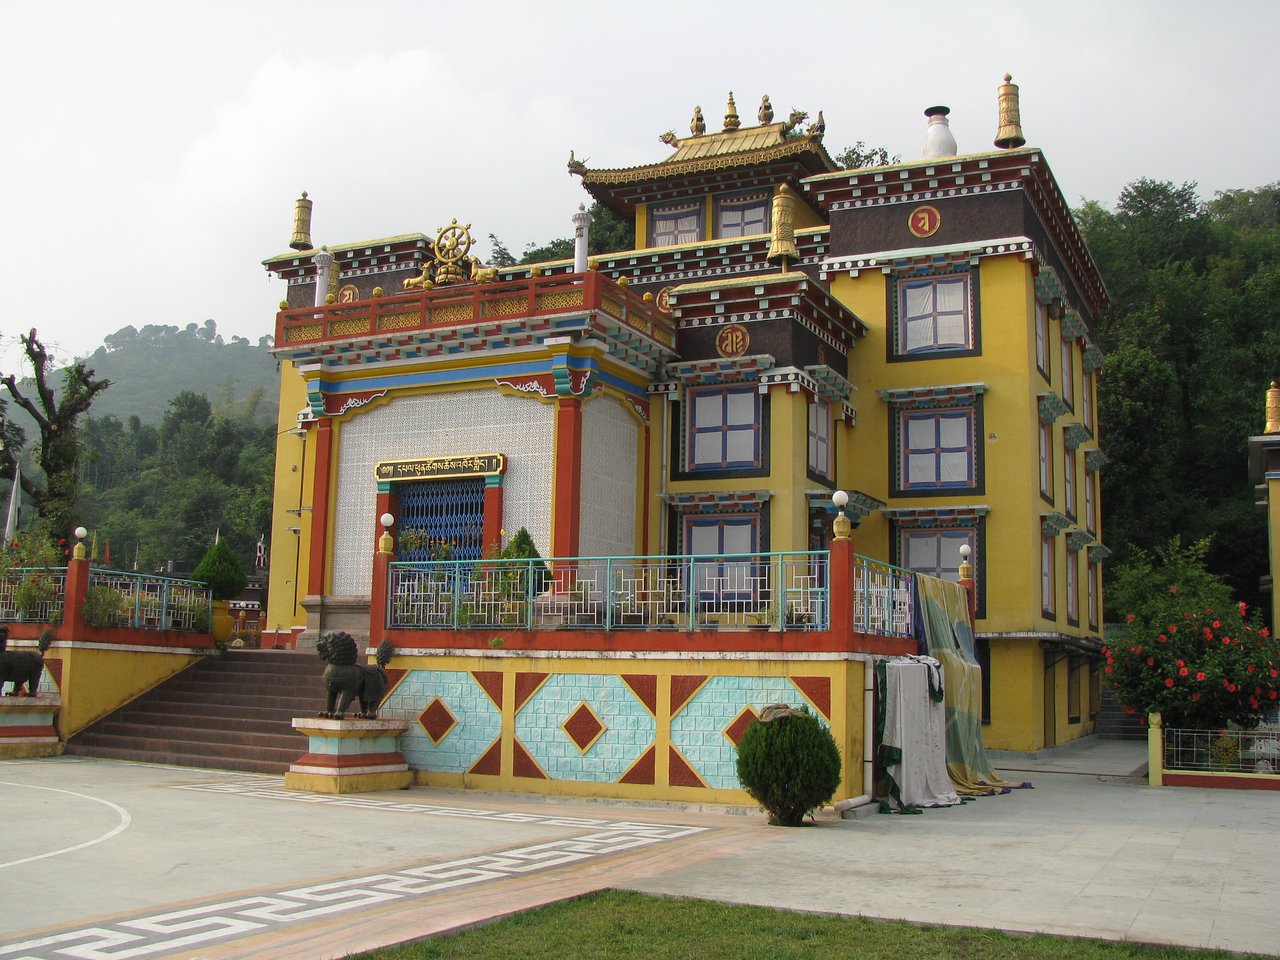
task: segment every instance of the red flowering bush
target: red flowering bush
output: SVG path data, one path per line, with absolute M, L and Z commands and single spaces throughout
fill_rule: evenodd
M 1104 648 L 1106 680 L 1127 710 L 1143 714 L 1160 711 L 1166 726 L 1211 729 L 1223 728 L 1230 722 L 1248 730 L 1258 725 L 1261 714 L 1276 707 L 1280 696 L 1280 643 L 1246 611 L 1245 605 L 1189 613 L 1174 587 L 1163 602 L 1153 603 L 1143 616 L 1130 615 L 1125 639 L 1114 647 Z

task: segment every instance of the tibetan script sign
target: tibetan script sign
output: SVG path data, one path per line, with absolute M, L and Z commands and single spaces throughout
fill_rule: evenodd
M 908 218 L 908 226 L 911 233 L 918 238 L 927 238 L 937 232 L 941 225 L 941 216 L 939 211 L 931 205 L 923 205 L 912 210 Z
M 426 458 L 383 462 L 378 463 L 375 470 L 376 479 L 384 482 L 393 481 L 482 476 L 501 474 L 505 471 L 505 456 L 497 453 Z

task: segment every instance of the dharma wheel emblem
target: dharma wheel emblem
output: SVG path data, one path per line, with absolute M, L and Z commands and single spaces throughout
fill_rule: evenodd
M 433 246 L 436 260 L 435 281 L 437 285 L 441 284 L 459 282 L 464 278 L 460 262 L 467 258 L 472 245 L 472 239 L 469 231 L 471 224 L 459 225 L 455 217 L 450 225 L 439 229 Z

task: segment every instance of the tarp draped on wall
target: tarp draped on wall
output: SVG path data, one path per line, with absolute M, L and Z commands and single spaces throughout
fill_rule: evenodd
M 946 754 L 948 771 L 958 793 L 971 796 L 987 795 L 1030 784 L 1005 781 L 996 774 L 985 752 L 981 724 L 981 668 L 977 659 L 965 588 L 956 583 L 918 575 L 913 578 L 916 596 L 917 635 L 925 638 L 926 652 L 941 663 L 945 680 Z

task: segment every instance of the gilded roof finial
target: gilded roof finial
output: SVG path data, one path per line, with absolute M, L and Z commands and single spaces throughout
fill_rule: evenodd
M 741 124 L 732 92 L 730 90 L 726 107 L 726 113 L 724 119 L 724 131 L 738 130 Z
M 1280 434 L 1280 384 L 1273 380 L 1267 392 L 1266 409 L 1266 419 L 1265 434 Z
M 825 133 L 825 120 L 821 109 L 814 123 L 810 124 L 808 131 L 808 135 L 821 140 Z
M 694 112 L 690 124 L 690 130 L 693 136 L 700 136 L 704 134 L 706 130 L 706 125 L 702 113 L 700 105 L 694 107 Z
M 310 234 L 313 202 L 307 198 L 307 192 L 303 191 L 300 199 L 295 202 L 295 218 L 293 234 L 289 247 L 296 250 L 307 250 L 313 247 Z
M 994 143 L 997 148 L 1006 149 L 1021 147 L 1026 143 L 1020 124 L 1019 87 L 1012 82 L 1011 74 L 1005 73 L 1004 82 L 998 89 L 999 128 Z
M 761 125 L 772 123 L 774 115 L 773 107 L 767 94 L 763 96 L 758 112 L 758 120 Z

